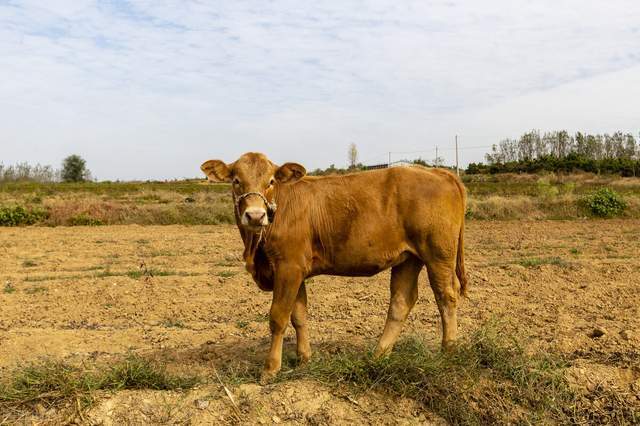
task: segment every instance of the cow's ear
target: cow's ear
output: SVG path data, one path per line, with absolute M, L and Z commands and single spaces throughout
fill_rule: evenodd
M 300 179 L 306 175 L 306 169 L 302 165 L 295 163 L 285 163 L 277 169 L 275 173 L 275 177 L 279 182 L 283 183 L 294 182 Z
M 231 178 L 231 173 L 230 169 L 223 161 L 217 160 L 208 160 L 201 165 L 201 170 L 203 171 L 210 181 L 228 182 Z

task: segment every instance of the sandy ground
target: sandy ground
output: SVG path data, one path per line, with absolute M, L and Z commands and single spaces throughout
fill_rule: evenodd
M 176 367 L 209 375 L 229 359 L 258 363 L 268 346 L 267 314 L 271 295 L 258 290 L 240 261 L 241 243 L 237 230 L 231 226 L 131 226 L 0 229 L 0 375 L 6 374 L 15 366 L 44 357 L 74 361 L 98 359 L 134 351 L 171 361 Z M 564 353 L 576 361 L 572 373 L 581 384 L 607 382 L 617 386 L 640 385 L 640 220 L 610 221 L 468 222 L 466 238 L 467 269 L 471 280 L 470 298 L 459 309 L 460 335 L 469 333 L 491 318 L 502 318 L 534 348 Z M 410 399 L 393 399 L 379 394 L 347 395 L 345 391 L 302 380 L 261 387 L 253 384 L 230 387 L 241 404 L 241 422 L 265 424 L 292 423 L 424 424 L 442 422 Z M 335 347 L 371 348 L 382 330 L 388 302 L 388 272 L 371 278 L 314 277 L 308 285 L 312 349 L 330 352 Z M 238 423 L 238 418 L 221 386 L 213 378 L 210 383 L 187 393 L 128 391 L 106 396 L 88 415 L 87 422 L 107 424 L 138 423 Z M 415 333 L 437 342 L 440 338 L 439 316 L 424 272 L 420 298 L 408 321 L 404 334 Z M 286 351 L 294 352 L 293 331 L 289 328 Z M 44 412 L 28 420 L 45 420 L 53 414 Z

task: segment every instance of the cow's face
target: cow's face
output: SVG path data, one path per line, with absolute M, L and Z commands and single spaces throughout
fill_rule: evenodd
M 275 211 L 275 187 L 280 184 L 290 183 L 298 180 L 306 174 L 305 168 L 297 163 L 287 163 L 279 167 L 274 164 L 263 154 L 255 153 L 247 153 L 240 157 L 236 162 L 227 164 L 219 160 L 209 160 L 201 165 L 201 169 L 211 181 L 226 182 L 231 182 L 234 198 L 236 218 L 239 225 L 252 232 L 257 232 L 270 223 L 270 218 Z

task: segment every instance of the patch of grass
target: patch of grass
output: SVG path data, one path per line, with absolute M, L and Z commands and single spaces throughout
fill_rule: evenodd
M 191 388 L 201 381 L 196 376 L 181 376 L 169 374 L 164 367 L 138 355 L 131 355 L 112 364 L 90 370 L 60 362 L 47 361 L 22 367 L 0 381 L 0 412 L 13 412 L 17 415 L 31 412 L 37 403 L 47 407 L 62 408 L 66 406 L 75 407 L 77 403 L 83 410 L 95 401 L 95 391 L 116 391 L 126 389 L 181 390 Z
M 168 318 L 166 319 L 160 323 L 163 327 L 168 328 L 186 328 L 186 326 L 180 319 Z
M 233 271 L 225 270 L 226 271 L 221 271 L 216 274 L 218 276 L 224 278 L 228 278 L 234 276 L 238 273 L 237 271 Z
M 152 268 L 148 269 L 144 268 L 143 269 L 133 270 L 126 271 L 126 275 L 130 278 L 134 279 L 138 279 L 144 276 L 152 277 L 167 276 L 191 276 L 195 274 L 185 272 L 181 272 L 170 270 L 163 270 Z
M 581 252 L 580 250 L 576 248 L 572 248 L 571 250 L 570 248 L 570 253 L 574 255 L 578 255 L 582 253 Z
M 153 251 L 149 253 L 150 258 L 151 257 L 157 257 L 161 256 L 168 257 L 178 256 L 179 254 L 175 252 L 173 252 L 169 250 L 156 250 L 158 251 Z
M 28 276 L 23 280 L 26 282 L 37 282 L 54 280 L 69 279 L 75 279 L 84 278 L 88 275 L 78 274 L 73 274 L 71 275 L 46 275 L 32 276 Z
M 559 257 L 548 257 L 544 258 L 536 258 L 522 259 L 517 263 L 528 268 L 541 266 L 544 265 L 553 265 L 563 267 L 567 267 L 571 265 L 568 262 Z
M 22 266 L 25 267 L 32 267 L 37 266 L 37 263 L 34 261 L 29 259 L 22 261 Z
M 31 286 L 33 287 L 29 287 L 24 290 L 25 293 L 33 295 L 34 294 L 43 293 L 47 292 L 47 291 L 46 287 L 38 286 Z
M 237 321 L 236 322 L 236 326 L 241 329 L 244 329 L 248 327 L 249 323 L 248 321 L 243 320 L 239 320 Z
M 141 270 L 130 270 L 126 272 L 126 274 L 127 276 L 132 279 L 138 279 L 145 275 L 145 272 Z
M 93 265 L 95 266 L 90 266 L 82 269 L 82 270 L 87 271 L 93 271 L 104 270 L 106 267 L 102 265 Z
M 267 314 L 257 314 L 255 318 L 255 321 L 260 322 L 266 322 L 270 320 L 270 316 Z
M 215 266 L 222 267 L 232 267 L 237 266 L 237 262 L 224 260 L 215 263 Z
M 6 282 L 3 289 L 3 293 L 7 294 L 11 294 L 15 292 L 16 290 L 16 289 L 12 284 L 11 282 Z
M 348 385 L 363 393 L 373 390 L 414 399 L 452 424 L 486 425 L 491 424 L 631 424 L 640 421 L 640 407 L 630 402 L 630 395 L 618 394 L 603 388 L 580 394 L 570 386 L 564 373 L 570 363 L 559 356 L 546 353 L 532 353 L 495 323 L 490 323 L 460 343 L 452 352 L 444 353 L 415 336 L 402 340 L 389 356 L 377 359 L 366 353 L 347 351 L 337 355 L 319 355 L 307 365 L 286 375 L 278 375 L 278 381 L 311 377 L 330 386 Z M 257 374 L 257 369 L 234 370 L 230 365 L 236 383 L 243 375 L 248 376 Z

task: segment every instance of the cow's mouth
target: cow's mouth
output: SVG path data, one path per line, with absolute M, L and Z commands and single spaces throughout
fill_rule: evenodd
M 267 224 L 246 224 L 244 226 L 247 231 L 254 233 L 260 233 L 265 227 L 266 229 Z

